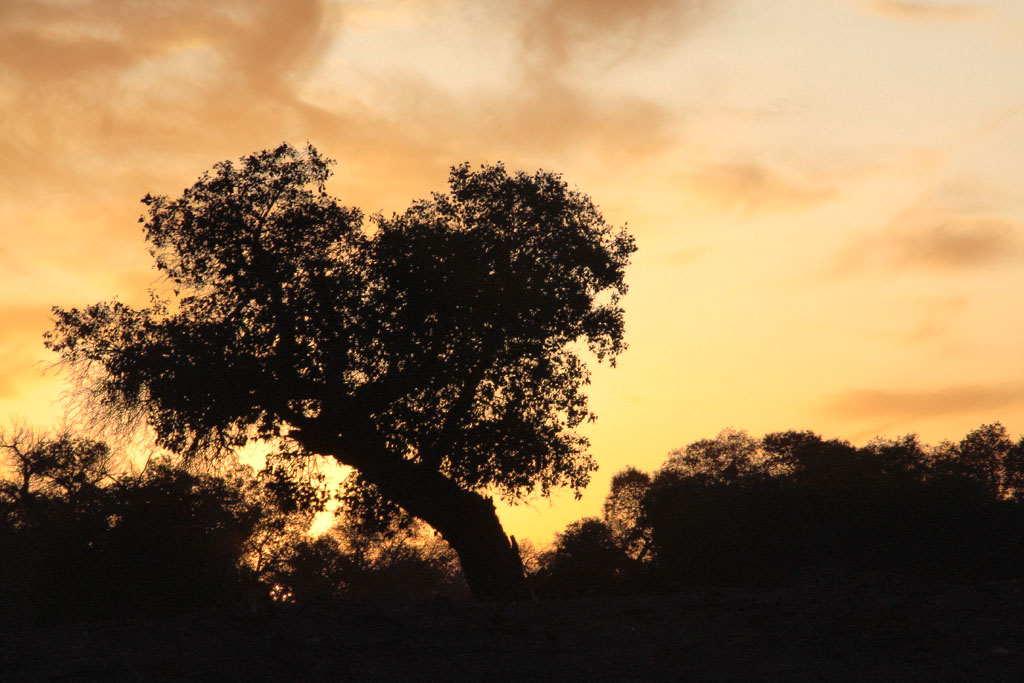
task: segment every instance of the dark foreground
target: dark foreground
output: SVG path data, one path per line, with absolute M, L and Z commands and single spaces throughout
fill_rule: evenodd
M 468 602 L 350 603 L 324 609 L 286 609 L 267 614 L 196 614 L 180 617 L 0 631 L 0 679 L 14 681 L 91 681 L 543 680 L 619 680 L 958 681 L 1024 681 L 1024 580 L 965 585 L 911 582 L 890 577 L 818 580 L 795 587 L 763 589 L 701 589 L 668 596 L 605 598 L 498 607 Z

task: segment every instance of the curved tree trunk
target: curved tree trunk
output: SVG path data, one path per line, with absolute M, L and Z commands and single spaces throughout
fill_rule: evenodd
M 378 487 L 384 496 L 435 529 L 458 555 L 466 582 L 475 598 L 505 602 L 532 599 L 517 545 L 504 533 L 492 499 L 462 488 L 455 482 L 429 466 L 382 454 L 382 448 L 372 448 L 370 439 L 342 439 L 334 435 L 315 436 L 308 428 L 293 436 L 310 451 L 331 455 L 339 462 L 357 469 L 365 479 Z M 375 452 L 377 457 L 366 455 Z
M 458 555 L 466 582 L 475 598 L 502 602 L 526 600 L 531 598 L 518 548 L 505 534 L 491 499 L 461 488 L 454 482 L 435 471 L 404 461 L 401 468 L 417 469 L 414 479 L 404 476 L 395 477 L 393 472 L 385 478 L 377 478 L 374 472 L 361 471 L 363 475 L 377 486 L 383 494 L 410 514 L 424 521 L 439 533 Z
M 516 544 L 506 536 L 497 515 L 493 501 L 476 493 L 459 489 L 458 493 L 450 492 L 442 498 L 432 498 L 429 504 L 406 505 L 397 493 L 393 499 L 410 513 L 424 521 L 437 530 L 458 555 L 467 584 L 475 598 L 505 602 L 527 600 L 531 595 Z

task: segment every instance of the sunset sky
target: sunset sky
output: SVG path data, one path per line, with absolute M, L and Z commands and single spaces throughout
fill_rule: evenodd
M 590 393 L 598 421 L 584 428 L 601 468 L 581 502 L 567 492 L 501 514 L 510 532 L 544 541 L 574 518 L 598 512 L 611 475 L 628 464 L 654 470 L 672 449 L 732 426 L 756 434 L 797 427 L 861 443 L 873 436 L 918 432 L 926 441 L 955 440 L 983 422 L 1002 421 L 1015 436 L 1024 432 L 1024 4 L 1017 0 L 641 0 L 405 1 L 257 0 L 4 0 L 0 7 L 0 419 L 19 416 L 45 427 L 60 417 L 61 378 L 40 371 L 51 358 L 41 344 L 51 305 L 74 306 L 112 298 L 143 305 L 155 277 L 138 222 L 145 193 L 177 195 L 214 163 L 287 142 L 310 143 L 338 162 L 329 190 L 346 204 L 390 214 L 444 186 L 451 164 L 503 161 L 512 169 L 555 171 L 593 198 L 611 224 L 627 223 L 640 248 L 628 273 L 627 349 L 616 369 L 596 368 Z

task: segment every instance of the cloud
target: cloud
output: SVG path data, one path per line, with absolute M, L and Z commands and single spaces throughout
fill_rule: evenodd
M 521 39 L 525 54 L 544 69 L 558 69 L 583 62 L 597 62 L 602 65 L 608 65 L 630 55 L 661 46 L 703 23 L 724 4 L 723 0 L 639 0 L 635 2 L 622 2 L 618 0 L 539 0 L 531 3 L 524 3 L 525 9 L 521 10 Z
M 687 190 L 700 200 L 716 207 L 756 211 L 785 210 L 807 206 L 826 201 L 836 195 L 836 188 L 826 184 L 809 184 L 797 182 L 764 165 L 755 163 L 739 163 L 735 164 L 716 164 L 706 165 L 684 176 L 684 184 Z
M 962 3 L 935 3 L 904 0 L 873 0 L 864 4 L 870 12 L 891 18 L 912 21 L 959 21 L 977 18 L 986 12 L 985 8 Z
M 596 93 L 559 80 L 533 80 L 522 74 L 521 84 L 513 81 L 510 88 L 489 92 L 455 93 L 411 71 L 380 79 L 372 93 L 375 100 L 387 102 L 392 117 L 407 116 L 396 135 L 414 148 L 440 173 L 423 179 L 432 184 L 444 177 L 447 166 L 471 151 L 475 160 L 502 160 L 514 166 L 557 160 L 560 164 L 575 156 L 583 156 L 612 171 L 640 162 L 649 155 L 662 153 L 675 139 L 674 118 L 666 107 L 631 94 Z M 395 143 L 382 140 L 381 145 L 391 147 Z M 399 158 L 409 156 L 396 150 Z
M 910 343 L 919 343 L 942 338 L 950 328 L 956 316 L 966 310 L 970 302 L 968 298 L 961 296 L 951 296 L 947 297 L 936 297 L 922 301 L 915 308 L 919 313 L 919 317 L 915 326 L 906 337 L 906 341 Z
M 906 214 L 884 231 L 860 236 L 838 252 L 831 274 L 846 274 L 852 271 L 873 267 L 904 269 L 917 268 L 942 271 L 967 270 L 1020 261 L 1023 253 L 1020 238 L 1022 227 L 1018 222 L 998 217 L 957 215 L 925 211 Z
M 905 420 L 929 418 L 948 415 L 995 411 L 1024 403 L 1024 385 L 990 386 L 973 384 L 946 387 L 927 391 L 854 390 L 828 397 L 825 405 L 827 412 L 839 417 L 851 419 L 896 419 Z
M 46 270 L 55 304 L 85 290 L 71 281 L 106 282 L 111 271 L 138 265 L 126 253 L 144 254 L 134 219 L 142 212 L 136 201 L 147 192 L 174 194 L 213 163 L 288 141 L 299 144 L 308 140 L 339 161 L 332 186 L 343 199 L 369 208 L 403 209 L 413 192 L 441 189 L 449 165 L 468 158 L 522 164 L 551 163 L 579 153 L 599 166 L 619 168 L 665 146 L 672 123 L 666 109 L 636 96 L 594 92 L 572 79 L 539 78 L 525 65 L 497 90 L 454 95 L 412 63 L 401 73 L 372 70 L 360 76 L 377 85 L 369 93 L 347 94 L 341 77 L 331 81 L 340 87 L 315 104 L 305 94 L 312 79 L 325 78 L 325 60 L 344 27 L 326 0 L 228 0 L 221 2 L 186 0 L 139 4 L 133 0 L 9 0 L 0 4 L 0 183 L 16 201 L 0 209 L 0 225 L 11 262 L 32 264 L 35 280 Z M 447 16 L 436 3 L 408 3 L 402 21 L 429 25 Z M 0 282 L 4 287 L 16 276 L 9 272 Z M 603 32 L 613 31 L 612 24 L 597 22 Z M 562 8 L 577 19 L 582 10 Z M 18 290 L 31 286 L 21 277 Z
M 626 91 L 597 91 L 591 84 L 591 71 L 606 69 L 628 59 L 640 57 L 658 51 L 701 25 L 733 0 L 640 0 L 632 4 L 609 0 L 527 0 L 521 3 L 487 2 L 486 19 L 500 26 L 511 25 L 515 33 L 510 69 L 501 88 L 457 98 L 436 85 L 436 75 L 406 72 L 404 82 L 383 81 L 390 102 L 399 104 L 398 111 L 415 111 L 411 126 L 429 129 L 432 141 L 441 136 L 446 142 L 487 154 L 497 153 L 508 162 L 511 154 L 528 160 L 582 153 L 617 167 L 663 151 L 677 140 L 678 123 L 667 106 Z
M 556 84 L 549 84 L 534 91 L 495 99 L 488 103 L 489 114 L 484 120 L 490 132 L 481 131 L 481 140 L 497 133 L 505 148 L 541 154 L 557 150 L 586 148 L 606 156 L 627 159 L 654 152 L 661 152 L 671 139 L 671 115 L 664 107 L 635 96 L 605 97 Z
M 280 143 L 311 141 L 340 160 L 338 179 L 377 199 L 391 192 L 371 186 L 401 187 L 396 175 L 415 175 L 418 184 L 443 178 L 448 165 L 463 160 L 467 151 L 509 161 L 512 154 L 529 160 L 580 151 L 610 159 L 638 158 L 667 144 L 671 122 L 665 108 L 631 94 L 593 93 L 578 80 L 557 78 L 531 61 L 497 91 L 455 96 L 413 65 L 404 73 L 362 73 L 374 85 L 369 98 L 341 93 L 318 105 L 303 97 L 308 78 L 322 77 L 328 46 L 339 35 L 337 15 L 324 0 L 231 0 L 214 3 L 196 0 L 138 5 L 134 0 L 84 0 L 74 3 L 14 0 L 0 5 L 0 105 L 4 110 L 5 135 L 0 138 L 0 182 L 22 195 L 35 194 L 38 203 L 56 196 L 90 196 L 96 201 L 133 201 L 148 191 L 176 193 L 183 182 L 214 162 Z M 583 47 L 628 35 L 631 42 L 696 11 L 709 0 L 674 2 L 649 0 L 632 9 L 612 2 L 572 3 L 543 0 L 516 15 L 516 27 L 534 24 L 534 48 L 550 61 L 560 36 L 575 46 L 565 48 L 578 57 Z M 429 24 L 435 12 L 454 10 L 434 3 L 409 3 L 401 21 Z M 545 16 L 556 24 L 544 29 Z
M 1015 260 L 1020 252 L 1016 237 L 1018 227 L 1010 221 L 994 218 L 952 217 L 938 224 L 918 231 L 893 234 L 890 244 L 894 256 L 898 264 L 915 265 L 943 269 L 972 268 L 1008 260 Z
M 158 168 L 151 160 L 227 148 L 258 131 L 273 130 L 279 143 L 283 124 L 316 114 L 298 95 L 304 74 L 322 55 L 331 34 L 322 0 L 281 3 L 274 0 L 235 0 L 213 3 L 197 0 L 141 4 L 130 0 L 84 0 L 72 3 L 41 0 L 7 0 L 0 10 L 0 101 L 4 109 L 0 180 L 22 191 L 43 186 L 52 192 L 79 191 L 96 182 L 98 169 L 104 178 L 150 173 Z
M 257 81 L 272 89 L 323 50 L 325 10 L 321 0 L 298 0 L 286 4 L 270 0 L 230 0 L 213 4 L 202 0 L 181 0 L 141 6 L 132 0 L 88 0 L 72 3 L 37 0 L 8 0 L 2 12 L 0 52 L 8 73 L 21 78 L 47 77 L 73 82 L 89 72 L 121 71 L 161 56 L 204 48 L 211 52 L 211 67 L 227 67 L 238 77 Z

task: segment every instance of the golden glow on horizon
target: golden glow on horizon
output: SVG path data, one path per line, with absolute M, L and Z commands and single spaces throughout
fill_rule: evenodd
M 671 450 L 730 426 L 755 433 L 799 427 L 853 440 L 917 430 L 926 441 L 957 438 L 982 422 L 1000 420 L 1016 435 L 1024 431 L 1024 321 L 1017 294 L 1024 286 L 1024 10 L 1017 1 L 847 0 L 804 1 L 696 0 L 486 2 L 467 4 L 450 0 L 364 1 L 185 0 L 144 7 L 128 0 L 8 0 L 0 11 L 0 224 L 5 238 L 0 246 L 0 415 L 19 415 L 44 426 L 58 417 L 59 380 L 39 377 L 49 308 L 112 298 L 143 304 L 154 275 L 136 221 L 146 192 L 175 195 L 214 162 L 278 144 L 311 142 L 338 162 L 331 192 L 365 211 L 396 211 L 443 185 L 449 164 L 502 160 L 512 168 L 554 170 L 595 199 L 612 223 L 628 222 L 641 248 L 628 275 L 627 350 L 616 369 L 596 368 L 590 395 L 599 420 L 586 429 L 602 468 L 579 503 L 568 493 L 502 513 L 512 533 L 544 540 L 570 520 L 598 512 L 611 474 L 628 464 L 655 469 Z

